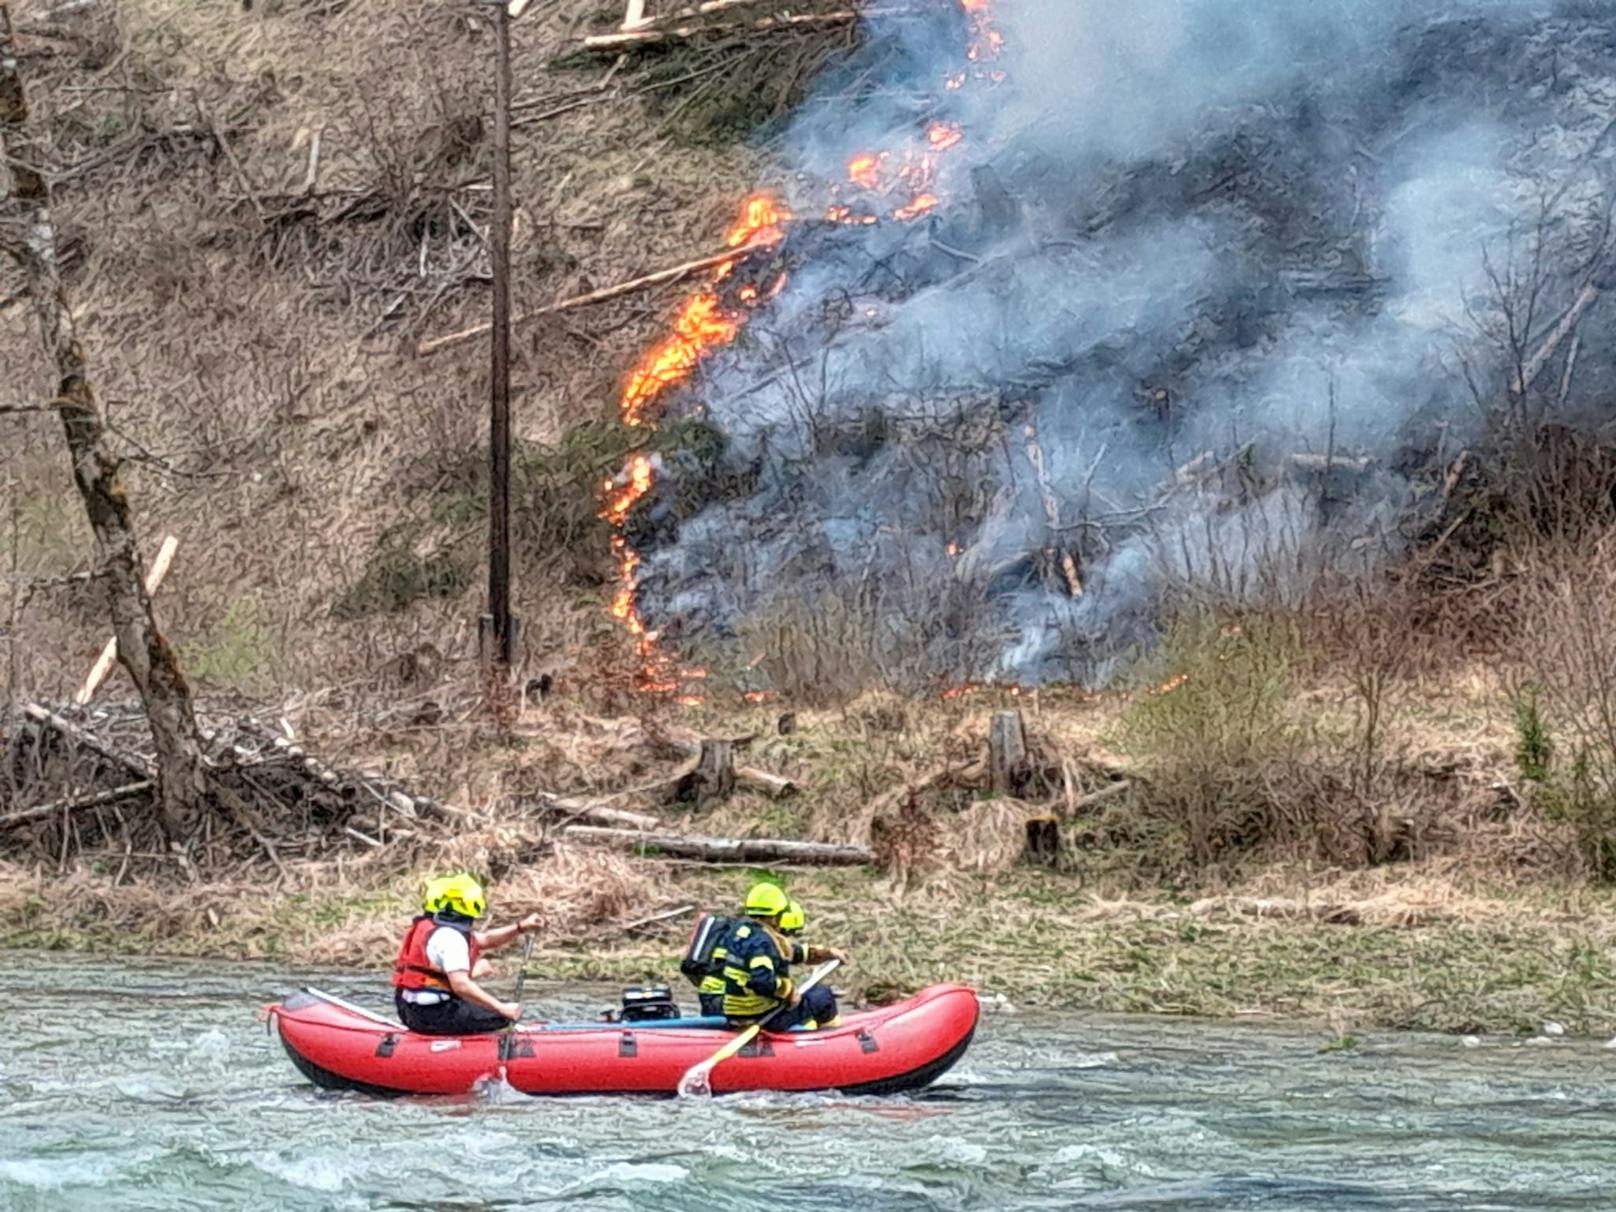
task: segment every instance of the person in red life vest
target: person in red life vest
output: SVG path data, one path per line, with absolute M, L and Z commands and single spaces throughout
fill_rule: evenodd
M 528 931 L 541 929 L 542 919 L 535 913 L 512 925 L 484 930 L 472 928 L 486 910 L 486 896 L 479 881 L 465 873 L 438 878 L 428 883 L 423 900 L 423 913 L 412 921 L 395 961 L 392 981 L 399 1018 L 410 1031 L 434 1035 L 459 1035 L 495 1032 L 520 1019 L 523 1006 L 495 998 L 476 982 L 492 970 L 482 954 L 501 948 Z

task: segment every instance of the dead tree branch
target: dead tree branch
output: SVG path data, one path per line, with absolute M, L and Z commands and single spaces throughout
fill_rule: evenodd
M 728 250 L 652 273 L 623 283 L 556 302 L 512 318 L 513 326 L 526 324 L 540 318 L 611 300 L 652 287 L 672 282 L 691 274 L 739 260 L 768 245 L 751 245 Z M 491 325 L 484 323 L 417 344 L 417 357 L 427 357 L 476 339 L 488 333 Z

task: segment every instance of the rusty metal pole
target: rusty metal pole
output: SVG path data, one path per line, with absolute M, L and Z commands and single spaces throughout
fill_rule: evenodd
M 488 609 L 480 630 L 483 660 L 506 677 L 515 659 L 517 622 L 511 610 L 510 501 L 511 422 L 510 413 L 510 249 L 512 234 L 510 127 L 511 95 L 511 13 L 503 0 L 492 5 L 495 30 L 495 94 L 493 147 L 493 217 L 490 239 L 493 284 L 492 304 L 489 453 Z

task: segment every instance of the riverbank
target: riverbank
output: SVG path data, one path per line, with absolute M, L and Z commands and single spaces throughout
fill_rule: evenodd
M 790 890 L 810 907 L 815 938 L 851 949 L 855 960 L 837 979 L 853 995 L 878 999 L 941 980 L 962 980 L 1019 1008 L 1310 1021 L 1335 1036 L 1368 1029 L 1524 1034 L 1556 1021 L 1575 1035 L 1616 1033 L 1616 978 L 1609 957 L 1616 942 L 1616 896 L 1571 888 L 1494 893 L 1464 886 L 1430 869 L 1319 882 L 1307 895 L 1295 874 L 1276 871 L 1216 898 L 1110 894 L 1061 875 L 1020 871 L 988 877 L 953 877 L 902 894 L 883 877 L 860 871 L 790 873 Z M 394 879 L 372 884 L 315 871 L 284 889 L 204 884 L 187 889 L 114 888 L 109 876 L 80 871 L 61 876 L 6 867 L 0 903 L 0 946 L 325 964 L 374 971 L 380 987 L 400 925 L 410 913 L 410 880 Z M 641 880 L 644 898 L 594 926 L 565 909 L 535 952 L 532 981 L 674 982 L 689 916 L 624 933 L 623 924 L 683 905 L 721 905 L 733 899 L 749 874 L 671 868 L 653 860 L 612 860 L 603 880 Z M 511 873 L 495 887 L 497 916 L 550 908 L 596 865 L 592 856 L 566 853 Z
M 733 905 L 751 879 L 772 873 L 810 908 L 812 936 L 855 954 L 837 983 L 859 996 L 886 997 L 941 980 L 963 980 L 1018 1007 L 1312 1021 L 1335 1033 L 1374 1029 L 1523 1034 L 1554 1020 L 1578 1035 L 1616 1034 L 1616 894 L 1590 878 L 1573 831 L 1547 817 L 1517 767 L 1517 727 L 1497 679 L 1482 674 L 1408 683 L 1381 715 L 1374 751 L 1355 738 L 1352 687 L 1273 671 L 1274 636 L 1249 627 L 1183 637 L 1125 693 L 979 691 L 938 701 L 874 693 L 822 710 L 713 699 L 670 718 L 598 715 L 562 697 L 528 704 L 508 732 L 474 720 L 405 729 L 357 728 L 316 707 L 264 709 L 324 760 L 351 769 L 375 768 L 450 805 L 434 818 L 353 820 L 369 842 L 339 830 L 316 860 L 294 860 L 251 845 L 199 870 L 91 817 L 66 839 L 53 821 L 40 821 L 0 867 L 0 946 L 334 965 L 383 975 L 426 875 L 460 867 L 488 875 L 497 919 L 537 910 L 551 921 L 535 958 L 535 980 L 677 981 L 675 965 L 695 910 Z M 710 836 L 796 838 L 872 845 L 880 867 L 752 869 L 623 852 L 567 835 L 567 816 L 543 812 L 541 790 L 657 817 L 671 831 Z M 664 794 L 690 764 L 667 736 L 749 737 L 744 760 L 792 784 L 789 797 L 746 784 L 700 808 Z M 981 780 L 993 715 L 1012 709 L 1024 718 L 1029 756 L 1022 795 L 997 795 Z M 1029 851 L 1030 821 L 1059 831 L 1053 855 Z M 1372 779 L 1353 771 L 1371 751 Z

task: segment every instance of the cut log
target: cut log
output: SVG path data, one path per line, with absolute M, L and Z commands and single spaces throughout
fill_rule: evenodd
M 151 780 L 142 780 L 98 793 L 42 805 L 0 817 L 0 832 L 60 814 L 111 803 L 153 790 L 156 784 Z
M 777 799 L 789 798 L 798 792 L 797 784 L 783 776 L 752 767 L 736 766 L 734 770 L 735 781 L 742 787 L 765 794 Z M 700 757 L 707 742 L 700 742 L 672 737 L 658 737 L 659 742 L 682 755 Z M 719 742 L 733 746 L 744 743 L 752 738 L 744 738 L 739 741 Z
M 659 285 L 669 283 L 702 270 L 713 269 L 739 260 L 759 250 L 773 247 L 773 242 L 763 242 L 730 249 L 648 274 L 623 283 L 559 301 L 530 312 L 511 317 L 513 327 L 544 317 L 607 301 Z M 490 324 L 482 323 L 460 331 L 419 343 L 416 349 L 416 357 L 427 357 L 469 342 L 487 334 L 491 328 Z
M 586 51 L 619 52 L 631 48 L 692 39 L 710 34 L 757 33 L 820 26 L 853 25 L 861 15 L 853 9 L 832 12 L 811 14 L 786 14 L 744 22 L 720 22 L 672 27 L 644 28 L 632 31 L 590 36 L 583 39 L 580 45 Z
M 995 712 L 992 721 L 989 742 L 989 786 L 993 795 L 999 797 L 1018 797 L 1025 790 L 1029 773 L 1024 724 L 1020 711 Z
M 821 843 L 776 839 L 740 839 L 576 825 L 566 827 L 565 836 L 582 841 L 593 841 L 628 849 L 717 862 L 767 863 L 779 861 L 818 865 L 860 866 L 875 864 L 876 858 L 871 848 L 851 844 Z
M 643 831 L 663 830 L 667 823 L 660 818 L 596 803 L 540 792 L 533 798 L 547 811 L 576 820 L 609 827 L 622 827 Z
M 1369 458 L 1356 458 L 1336 455 L 1332 456 L 1308 453 L 1295 453 L 1290 456 L 1290 463 L 1299 470 L 1314 473 L 1338 471 L 1354 474 L 1365 474 L 1372 464 Z
M 83 686 L 75 696 L 74 703 L 80 706 L 87 704 L 111 670 L 117 658 L 118 648 L 117 638 L 109 639 L 87 677 Z M 178 542 L 176 536 L 170 535 L 165 537 L 145 579 L 146 592 L 149 596 L 155 593 L 165 578 L 177 550 Z

